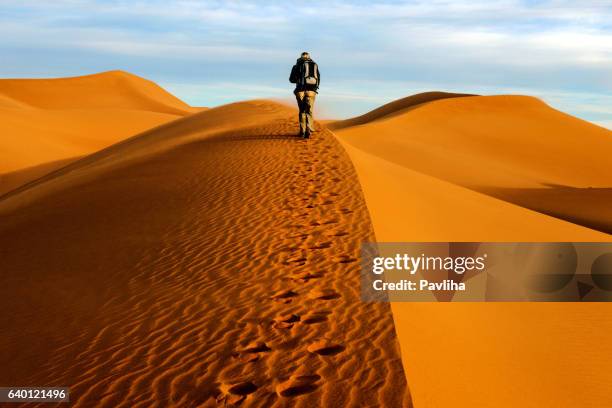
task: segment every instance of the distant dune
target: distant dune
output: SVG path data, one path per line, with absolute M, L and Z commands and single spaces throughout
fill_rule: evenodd
M 0 80 L 0 93 L 8 100 L 12 100 L 13 104 L 17 104 L 44 109 L 103 109 L 116 108 L 157 112 L 178 115 L 182 115 L 192 112 L 193 108 L 186 104 L 151 81 L 123 71 L 109 71 L 101 73 L 84 76 L 64 78 L 40 79 L 6 79 Z
M 93 152 L 144 130 L 200 110 L 190 107 L 152 82 L 122 71 L 112 71 L 103 73 L 79 77 L 51 79 L 0 79 L 0 180 L 0 194 L 35 178 L 56 167 L 76 158 Z
M 346 144 L 387 163 L 408 174 L 402 177 L 407 192 L 412 195 L 417 192 L 409 179 L 416 178 L 427 180 L 426 175 L 436 179 L 424 184 L 440 198 L 433 200 L 424 196 L 424 201 L 433 205 L 456 205 L 466 200 L 451 200 L 454 195 L 466 194 L 479 201 L 489 201 L 491 209 L 498 213 L 504 204 L 481 195 L 474 195 L 469 190 L 478 192 L 576 224 L 612 234 L 612 213 L 604 203 L 612 203 L 612 174 L 609 169 L 609 159 L 612 155 L 611 131 L 556 111 L 536 98 L 521 96 L 469 96 L 440 99 L 411 106 L 407 111 L 403 100 L 386 106 L 396 106 L 397 110 L 386 109 L 386 115 L 364 115 L 369 121 L 360 120 L 357 126 L 345 126 L 352 121 L 341 121 L 336 132 Z M 436 228 L 430 217 L 420 213 L 419 221 L 411 227 L 415 236 L 423 238 L 427 229 Z M 532 225 L 535 235 L 541 226 L 532 223 L 520 208 L 515 208 L 516 217 L 506 218 L 506 222 Z M 468 189 L 457 189 L 446 199 L 441 200 L 444 190 L 439 181 L 445 181 Z M 464 233 L 484 239 L 477 225 Z M 547 217 L 541 217 L 546 225 L 559 224 Z M 496 235 L 499 228 L 487 228 L 489 235 Z M 446 233 L 452 235 L 452 222 L 446 228 Z M 469 204 L 476 214 L 478 206 Z M 440 230 L 432 230 L 433 237 Z
M 470 94 L 439 92 L 426 92 L 413 95 L 393 101 L 360 116 L 344 120 L 334 121 L 328 124 L 329 128 L 335 131 L 345 128 L 364 124 L 392 116 L 404 113 L 413 108 L 418 107 L 426 103 L 442 99 L 469 96 L 475 96 Z
M 363 115 L 371 120 L 339 121 L 336 132 L 356 167 L 379 242 L 445 241 L 612 241 L 612 209 L 610 158 L 612 154 L 612 132 L 554 110 L 535 98 L 520 96 L 474 96 L 430 101 L 406 108 L 400 102 L 396 111 L 387 109 L 384 115 Z M 467 303 L 463 304 L 393 303 L 392 309 L 415 407 L 529 407 L 560 406 L 600 407 L 612 404 L 608 387 L 612 380 L 608 366 L 612 365 L 612 353 L 599 345 L 612 342 L 612 305 L 592 303 Z

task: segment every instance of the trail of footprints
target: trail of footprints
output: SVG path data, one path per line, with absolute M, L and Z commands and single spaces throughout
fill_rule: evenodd
M 301 284 L 319 280 L 327 273 L 307 267 L 313 254 L 319 253 L 336 263 L 343 264 L 357 262 L 351 255 L 328 253 L 339 240 L 345 239 L 350 234 L 338 225 L 344 215 L 352 213 L 350 208 L 332 208 L 340 194 L 328 188 L 341 181 L 338 177 L 329 178 L 329 173 L 325 171 L 318 158 L 333 149 L 328 140 L 316 137 L 307 141 L 295 141 L 302 144 L 299 165 L 288 173 L 296 179 L 289 189 L 289 197 L 283 200 L 283 210 L 290 220 L 285 226 L 285 245 L 275 250 L 280 264 L 295 268 L 295 272 L 284 278 L 286 288 L 273 293 L 266 301 L 271 303 L 271 310 L 276 305 L 289 305 L 299 300 L 303 306 L 321 304 L 321 309 L 304 309 L 300 312 L 281 312 L 269 323 L 274 330 L 289 332 L 297 326 L 314 326 L 329 323 L 334 317 L 334 312 L 324 309 L 325 303 L 341 301 L 341 294 L 331 288 L 320 286 L 305 288 Z M 302 373 L 297 370 L 286 379 L 276 379 L 274 390 L 278 397 L 286 399 L 315 392 L 324 380 L 315 372 Z M 253 381 L 220 382 L 217 403 L 231 407 L 240 405 L 261 387 Z M 333 341 L 326 338 L 320 338 L 295 346 L 311 358 L 331 358 L 345 351 L 346 347 L 341 341 Z M 253 363 L 265 358 L 273 349 L 266 341 L 258 339 L 235 351 L 233 357 L 246 364 Z M 325 169 L 335 171 L 339 167 L 327 165 Z M 338 155 L 332 155 L 330 159 L 339 159 Z

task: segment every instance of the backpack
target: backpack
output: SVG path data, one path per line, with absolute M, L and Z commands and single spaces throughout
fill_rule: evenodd
M 302 70 L 301 74 L 302 85 L 310 85 L 317 86 L 318 82 L 318 68 L 315 62 L 311 60 L 306 60 L 302 65 Z
M 317 87 L 318 83 L 318 66 L 313 60 L 307 60 L 294 65 L 292 69 L 289 80 L 291 83 L 295 83 L 299 86 L 303 86 L 308 85 Z

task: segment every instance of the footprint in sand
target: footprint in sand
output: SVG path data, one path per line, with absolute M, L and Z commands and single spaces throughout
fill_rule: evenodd
M 275 301 L 284 303 L 288 303 L 292 302 L 293 298 L 299 295 L 295 292 L 291 290 L 283 290 L 278 292 L 274 295 L 271 298 Z
M 304 272 L 294 276 L 291 278 L 293 281 L 300 282 L 304 282 L 304 283 L 309 281 L 312 279 L 317 279 L 322 277 L 325 275 L 321 272 Z
M 249 363 L 257 361 L 261 358 L 259 354 L 247 354 L 235 353 L 233 356 L 243 363 Z
M 254 341 L 250 343 L 245 347 L 245 348 L 240 351 L 243 353 L 258 353 L 271 351 L 271 348 L 267 346 L 266 342 L 260 341 Z
M 308 346 L 307 349 L 310 353 L 316 354 L 324 356 L 334 355 L 344 351 L 346 347 L 341 344 L 332 342 L 324 339 L 325 340 L 320 340 L 313 343 Z
M 326 322 L 328 319 L 327 315 L 331 312 L 327 312 L 323 311 L 324 312 L 311 312 L 307 314 L 302 317 L 301 321 L 306 324 L 314 324 Z
M 328 234 L 327 236 L 332 237 L 339 237 L 348 235 L 348 232 L 340 230 L 341 231 L 334 231 Z
M 291 313 L 293 314 L 287 314 L 278 316 L 273 319 L 274 323 L 273 327 L 280 329 L 288 329 L 292 328 L 295 323 L 299 322 L 301 318 L 300 315 Z
M 285 246 L 278 249 L 278 252 L 294 252 L 300 249 L 300 247 L 298 246 Z
M 318 290 L 315 290 L 310 293 L 309 296 L 311 299 L 324 300 L 330 300 L 340 298 L 341 296 L 339 293 L 334 290 L 330 289 L 322 289 Z
M 347 255 L 342 255 L 334 257 L 334 261 L 340 263 L 351 263 L 357 261 L 357 259 L 349 256 Z
M 250 343 L 244 348 L 238 352 L 232 355 L 245 363 L 257 361 L 260 357 L 260 353 L 263 353 L 271 351 L 271 348 L 267 346 L 267 344 L 261 341 L 256 341 Z
M 217 403 L 221 404 L 238 405 L 242 403 L 246 398 L 250 394 L 254 393 L 258 388 L 255 384 L 249 381 L 241 381 L 241 382 L 226 384 L 222 384 L 219 388 L 219 394 L 216 399 Z
M 332 244 L 333 243 L 328 241 L 326 242 L 318 242 L 309 246 L 308 245 L 308 249 L 314 250 L 319 249 L 323 249 L 330 248 Z
M 318 382 L 321 378 L 319 375 L 313 374 L 315 375 L 293 375 L 287 380 L 277 385 L 276 390 L 277 394 L 283 397 L 292 397 L 313 392 L 319 387 Z
M 283 263 L 286 265 L 295 264 L 299 265 L 303 265 L 305 264 L 307 260 L 305 257 L 301 256 L 297 256 L 286 259 Z

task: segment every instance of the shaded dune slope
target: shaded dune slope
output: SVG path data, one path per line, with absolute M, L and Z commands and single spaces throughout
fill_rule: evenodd
M 116 407 L 232 405 L 251 406 L 410 406 L 410 402 L 388 304 L 363 304 L 359 299 L 358 244 L 375 238 L 351 161 L 331 133 L 323 129 L 311 141 L 296 140 L 295 111 L 270 102 L 254 101 L 211 109 L 153 129 L 73 163 L 0 198 L 2 269 L 8 277 L 0 288 L 0 306 L 13 312 L 0 316 L 2 360 L 1 384 L 70 385 L 73 407 L 103 406 Z
M 48 174 L 59 168 L 63 167 L 78 159 L 76 158 L 68 158 L 44 163 L 37 165 L 6 173 L 0 175 L 0 197 L 21 186 Z
M 608 210 L 612 199 L 612 174 L 609 170 L 609 159 L 612 155 L 611 131 L 554 110 L 536 98 L 521 96 L 466 96 L 468 97 L 442 99 L 420 105 L 415 109 L 386 112 L 386 116 L 366 122 L 359 122 L 360 126 L 342 127 L 336 131 L 340 138 L 351 146 L 405 168 L 455 184 L 477 192 L 573 223 L 612 234 L 612 213 Z
M 122 71 L 112 71 L 80 77 L 49 79 L 0 79 L 0 178 L 0 194 L 14 188 L 16 179 L 25 182 L 43 174 L 33 169 L 39 166 L 48 170 L 52 168 L 54 162 L 72 160 L 100 149 L 142 131 L 195 112 L 200 109 L 190 107 L 152 82 Z

